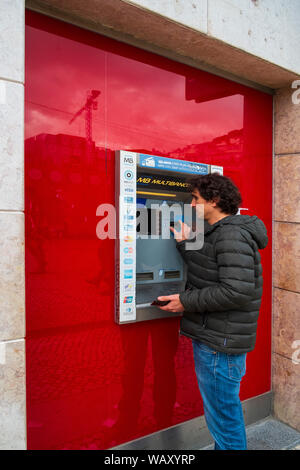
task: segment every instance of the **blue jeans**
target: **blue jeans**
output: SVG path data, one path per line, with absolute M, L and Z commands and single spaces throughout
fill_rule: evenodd
M 203 401 L 205 418 L 209 430 L 215 441 L 215 450 L 246 450 L 247 448 L 245 427 L 241 403 L 239 398 L 240 382 L 246 371 L 246 353 L 242 354 L 229 354 L 216 351 L 203 343 L 193 340 L 192 342 L 193 346 L 195 367 L 199 388 Z

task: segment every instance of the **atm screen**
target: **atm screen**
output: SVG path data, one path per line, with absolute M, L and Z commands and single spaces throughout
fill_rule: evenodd
M 182 259 L 176 247 L 176 243 L 169 227 L 177 221 L 182 212 L 182 207 L 183 203 L 176 202 L 177 209 L 177 214 L 171 210 L 163 211 L 167 208 L 170 209 L 171 201 L 168 202 L 161 199 L 155 199 L 137 198 L 137 231 L 136 248 L 137 252 L 136 265 L 136 299 L 137 307 L 141 304 L 149 303 L 160 295 L 166 295 L 180 292 L 183 288 L 184 272 L 184 267 Z M 141 223 L 138 222 L 142 213 L 143 217 Z M 164 238 L 164 234 L 169 235 L 169 238 Z
M 148 236 L 155 235 L 161 235 L 161 214 L 159 210 L 155 208 L 151 209 L 151 198 L 148 203 L 148 199 L 137 198 L 136 205 L 136 226 L 137 238 L 140 235 L 144 235 Z

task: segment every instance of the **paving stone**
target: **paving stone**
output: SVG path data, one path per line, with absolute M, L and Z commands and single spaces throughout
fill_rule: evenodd
M 300 450 L 300 432 L 281 422 L 273 418 L 268 418 L 264 420 L 246 427 L 248 450 Z M 214 444 L 209 446 L 202 449 L 203 450 L 213 450 Z

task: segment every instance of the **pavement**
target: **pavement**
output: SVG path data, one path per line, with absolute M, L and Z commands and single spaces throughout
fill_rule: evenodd
M 246 427 L 248 450 L 300 450 L 300 432 L 281 422 L 273 418 L 270 417 Z M 214 444 L 200 449 L 201 450 L 213 450 Z

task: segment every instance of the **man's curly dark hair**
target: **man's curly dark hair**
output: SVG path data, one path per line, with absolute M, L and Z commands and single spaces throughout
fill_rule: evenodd
M 234 215 L 238 212 L 238 208 L 242 201 L 241 195 L 239 190 L 237 187 L 229 177 L 223 176 L 217 173 L 212 173 L 207 175 L 196 175 L 189 178 L 188 182 L 191 186 L 191 191 L 197 189 L 202 197 L 207 201 L 215 201 L 218 208 L 220 208 L 221 212 Z

